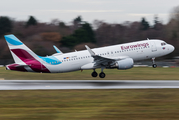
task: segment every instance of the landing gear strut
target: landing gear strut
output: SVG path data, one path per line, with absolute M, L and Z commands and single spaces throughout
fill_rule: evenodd
M 99 75 L 100 78 L 104 78 L 106 76 L 104 72 L 103 71 L 105 67 L 101 67 L 101 73 Z M 98 74 L 95 70 L 95 69 L 93 69 L 94 71 L 91 73 L 92 78 L 93 77 L 97 77 L 98 75 Z
M 155 64 L 155 58 L 152 58 L 152 62 L 153 66 L 152 64 L 153 68 L 155 68 L 157 67 L 157 64 Z
M 101 67 L 101 73 L 99 75 L 100 78 L 104 78 L 105 77 L 105 73 L 103 72 L 104 68 L 105 67 Z
M 93 77 L 97 77 L 98 75 L 98 74 L 95 70 L 95 68 L 91 75 Z

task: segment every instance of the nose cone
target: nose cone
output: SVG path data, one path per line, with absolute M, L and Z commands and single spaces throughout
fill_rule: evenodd
M 173 52 L 175 48 L 173 45 L 170 45 L 170 51 Z

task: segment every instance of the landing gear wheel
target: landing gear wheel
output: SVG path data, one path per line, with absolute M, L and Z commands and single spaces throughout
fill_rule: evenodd
M 93 77 L 97 77 L 98 75 L 99 74 L 95 71 L 93 72 L 92 72 L 91 76 Z
M 105 73 L 103 72 L 102 71 L 99 75 L 100 78 L 104 78 L 105 77 Z
M 155 64 L 153 64 L 153 68 L 156 68 L 158 66 Z
M 157 64 L 155 64 L 155 58 L 152 58 L 152 60 L 153 66 L 152 64 L 153 68 L 155 68 L 157 67 Z

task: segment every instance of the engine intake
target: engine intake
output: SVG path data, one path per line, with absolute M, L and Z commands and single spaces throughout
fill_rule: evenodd
M 134 62 L 132 58 L 127 58 L 122 60 L 116 61 L 116 65 L 117 69 L 122 70 L 129 69 L 133 67 Z

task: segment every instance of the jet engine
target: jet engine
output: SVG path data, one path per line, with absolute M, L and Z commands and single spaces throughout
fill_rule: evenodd
M 129 69 L 133 67 L 134 62 L 132 58 L 128 58 L 124 59 L 121 60 L 117 61 L 116 60 L 115 66 L 118 67 L 116 68 L 120 70 Z

